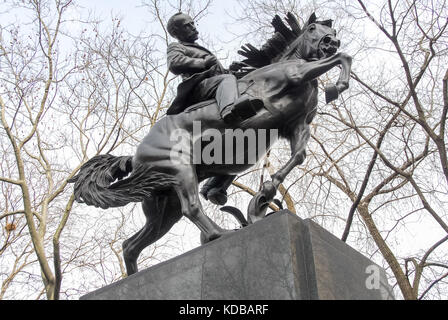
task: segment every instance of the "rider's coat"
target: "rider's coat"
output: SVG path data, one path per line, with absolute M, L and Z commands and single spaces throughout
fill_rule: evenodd
M 181 75 L 183 81 L 180 84 L 177 89 L 177 95 L 167 112 L 168 115 L 180 113 L 191 104 L 190 99 L 193 89 L 203 80 L 213 76 L 227 73 L 227 72 L 217 59 L 217 65 L 209 69 L 206 68 L 205 63 L 205 59 L 209 56 L 213 56 L 216 58 L 209 50 L 195 43 L 179 42 L 175 42 L 168 45 L 167 56 L 168 67 L 171 72 L 176 75 Z

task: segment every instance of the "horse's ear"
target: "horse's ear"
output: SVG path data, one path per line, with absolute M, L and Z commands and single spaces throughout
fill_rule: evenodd
M 308 25 L 309 25 L 316 22 L 317 18 L 314 12 L 313 12 L 309 18 L 307 24 Z
M 332 26 L 333 20 L 329 19 L 330 20 L 327 20 L 319 22 L 321 24 L 328 27 L 332 28 Z

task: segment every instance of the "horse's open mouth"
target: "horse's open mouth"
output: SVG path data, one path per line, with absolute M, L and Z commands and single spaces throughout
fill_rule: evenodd
M 318 47 L 318 51 L 319 59 L 326 58 L 330 57 L 336 53 L 340 45 L 340 41 L 330 36 L 325 36 L 320 42 Z
M 327 48 L 319 49 L 319 58 L 326 58 L 330 57 L 336 53 L 337 52 L 337 48 L 333 47 L 329 48 Z

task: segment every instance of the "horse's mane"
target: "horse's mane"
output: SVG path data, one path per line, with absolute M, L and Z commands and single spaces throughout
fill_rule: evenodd
M 249 43 L 242 46 L 238 53 L 247 58 L 241 62 L 243 62 L 252 67 L 259 68 L 266 66 L 279 60 L 287 52 L 293 49 L 291 46 L 303 33 L 306 29 L 307 26 L 313 23 L 318 23 L 332 28 L 332 20 L 318 21 L 314 12 L 312 14 L 303 28 L 301 28 L 297 19 L 293 13 L 289 12 L 285 18 L 289 26 L 289 28 L 278 15 L 275 15 L 271 23 L 275 30 L 274 35 L 259 49 L 258 49 Z

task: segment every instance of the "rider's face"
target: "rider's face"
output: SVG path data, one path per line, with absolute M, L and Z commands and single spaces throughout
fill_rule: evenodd
M 185 15 L 180 18 L 177 24 L 177 34 L 178 40 L 188 42 L 193 42 L 197 40 L 199 34 L 195 26 L 194 22 L 189 16 Z

